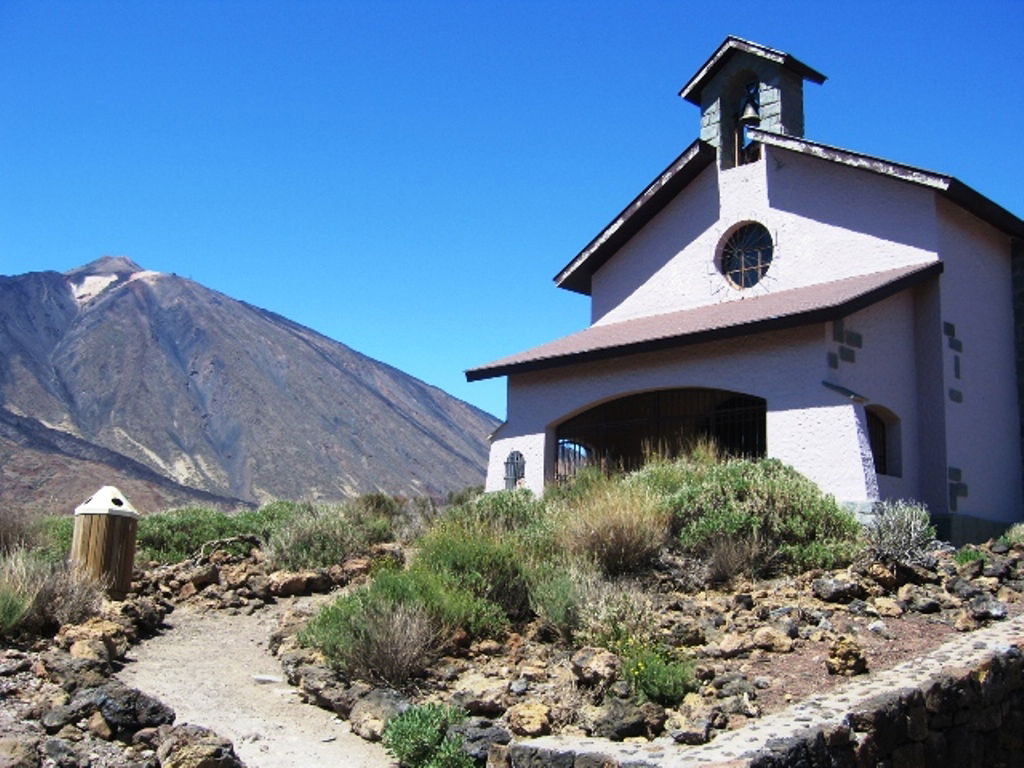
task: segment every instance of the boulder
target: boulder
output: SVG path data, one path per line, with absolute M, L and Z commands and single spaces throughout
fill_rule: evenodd
M 847 603 L 855 599 L 863 598 L 866 594 L 864 589 L 860 583 L 850 578 L 830 574 L 815 579 L 811 585 L 813 593 L 820 599 L 826 602 Z
M 589 686 L 606 686 L 618 677 L 621 667 L 621 661 L 618 656 L 606 649 L 592 646 L 587 646 L 576 652 L 571 659 L 571 664 L 574 675 L 581 684 Z
M 156 756 L 161 768 L 244 768 L 244 764 L 235 754 L 232 743 L 208 729 L 200 726 L 186 724 L 172 729 L 162 740 L 156 752 Z
M 825 663 L 829 674 L 837 674 L 851 676 L 867 672 L 867 659 L 862 648 L 851 638 L 842 635 L 832 644 L 829 657 Z
M 451 697 L 452 703 L 465 709 L 472 715 L 497 716 L 504 712 L 506 708 L 504 701 L 507 687 L 506 681 L 487 676 L 476 672 L 472 672 L 465 675 L 459 680 Z
M 787 653 L 792 651 L 793 647 L 793 639 L 785 633 L 776 628 L 764 626 L 755 631 L 753 637 L 753 643 L 758 648 L 779 653 Z
M 647 727 L 645 714 L 640 707 L 631 701 L 619 699 L 612 699 L 606 704 L 600 707 L 599 711 L 594 719 L 592 735 L 603 738 L 619 741 L 629 737 L 646 735 Z
M 38 768 L 40 764 L 40 758 L 38 752 L 38 738 L 34 736 L 8 736 L 0 738 L 0 768 Z
M 409 704 L 398 692 L 390 689 L 374 689 L 355 703 L 350 711 L 349 719 L 352 731 L 361 737 L 369 741 L 379 741 L 388 720 L 408 709 Z
M 506 718 L 513 733 L 520 736 L 535 737 L 550 733 L 550 708 L 541 702 L 529 701 L 511 706 L 506 713 Z
M 507 745 L 511 740 L 511 734 L 504 728 L 485 718 L 471 718 L 463 722 L 449 727 L 446 735 L 461 737 L 463 744 L 463 750 L 472 758 L 479 763 L 485 761 L 493 745 Z
M 892 618 L 901 616 L 904 612 L 898 601 L 889 597 L 877 597 L 873 599 L 872 604 L 879 616 L 884 617 Z
M 174 723 L 175 715 L 174 711 L 156 699 L 113 678 L 102 686 L 79 691 L 68 705 L 69 709 L 82 711 L 81 718 L 98 710 L 117 738 L 130 742 L 131 735 L 142 728 Z

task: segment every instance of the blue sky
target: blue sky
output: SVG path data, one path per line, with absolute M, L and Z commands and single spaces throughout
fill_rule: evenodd
M 1024 2 L 609 2 L 509 1 L 277 2 L 65 2 L 0 0 L 0 274 L 69 269 L 106 254 L 129 256 L 145 268 L 185 275 L 224 293 L 282 314 L 503 417 L 504 379 L 466 384 L 462 370 L 582 328 L 589 320 L 587 299 L 555 288 L 550 278 L 698 134 L 698 110 L 675 95 L 728 33 L 786 50 L 829 77 L 824 86 L 806 85 L 806 135 L 812 139 L 954 175 L 1018 215 L 1024 215 L 1021 150 Z

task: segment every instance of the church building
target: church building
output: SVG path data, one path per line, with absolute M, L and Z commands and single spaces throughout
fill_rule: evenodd
M 538 493 L 590 463 L 630 469 L 652 452 L 675 453 L 700 438 L 712 438 L 727 454 L 781 459 L 855 510 L 866 512 L 880 499 L 916 499 L 927 504 L 944 535 L 958 539 L 988 535 L 1024 518 L 1020 375 L 1024 345 L 1024 221 L 950 176 L 804 139 L 803 84 L 822 84 L 826 77 L 787 53 L 729 36 L 679 93 L 701 111 L 700 136 L 556 275 L 558 287 L 591 296 L 591 325 L 577 333 L 466 371 L 469 380 L 508 376 L 508 420 L 493 434 L 486 489 L 525 486 Z

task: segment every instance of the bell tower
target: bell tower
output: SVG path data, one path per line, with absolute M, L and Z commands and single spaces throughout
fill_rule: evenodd
M 681 97 L 701 108 L 701 129 L 700 138 L 718 149 L 720 167 L 725 169 L 760 159 L 760 146 L 747 136 L 747 128 L 752 127 L 802 138 L 804 130 L 803 101 L 803 80 L 809 80 L 820 85 L 826 80 L 825 76 L 786 53 L 730 35 L 679 93 Z

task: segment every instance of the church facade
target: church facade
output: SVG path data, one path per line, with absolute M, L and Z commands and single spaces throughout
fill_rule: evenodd
M 866 511 L 878 500 L 904 498 L 924 501 L 949 534 L 991 531 L 1024 518 L 1018 331 L 1022 309 L 1013 296 L 1024 293 L 1023 221 L 952 177 L 813 142 L 803 137 L 803 84 L 824 82 L 826 77 L 786 53 L 730 36 L 679 93 L 701 109 L 700 136 L 555 277 L 559 287 L 591 296 L 591 325 L 577 333 L 467 371 L 468 380 L 508 376 L 508 419 L 493 435 L 486 489 L 524 486 L 538 492 L 591 463 L 630 469 L 651 453 L 675 453 L 698 439 L 711 438 L 728 454 L 779 458 L 852 507 Z

